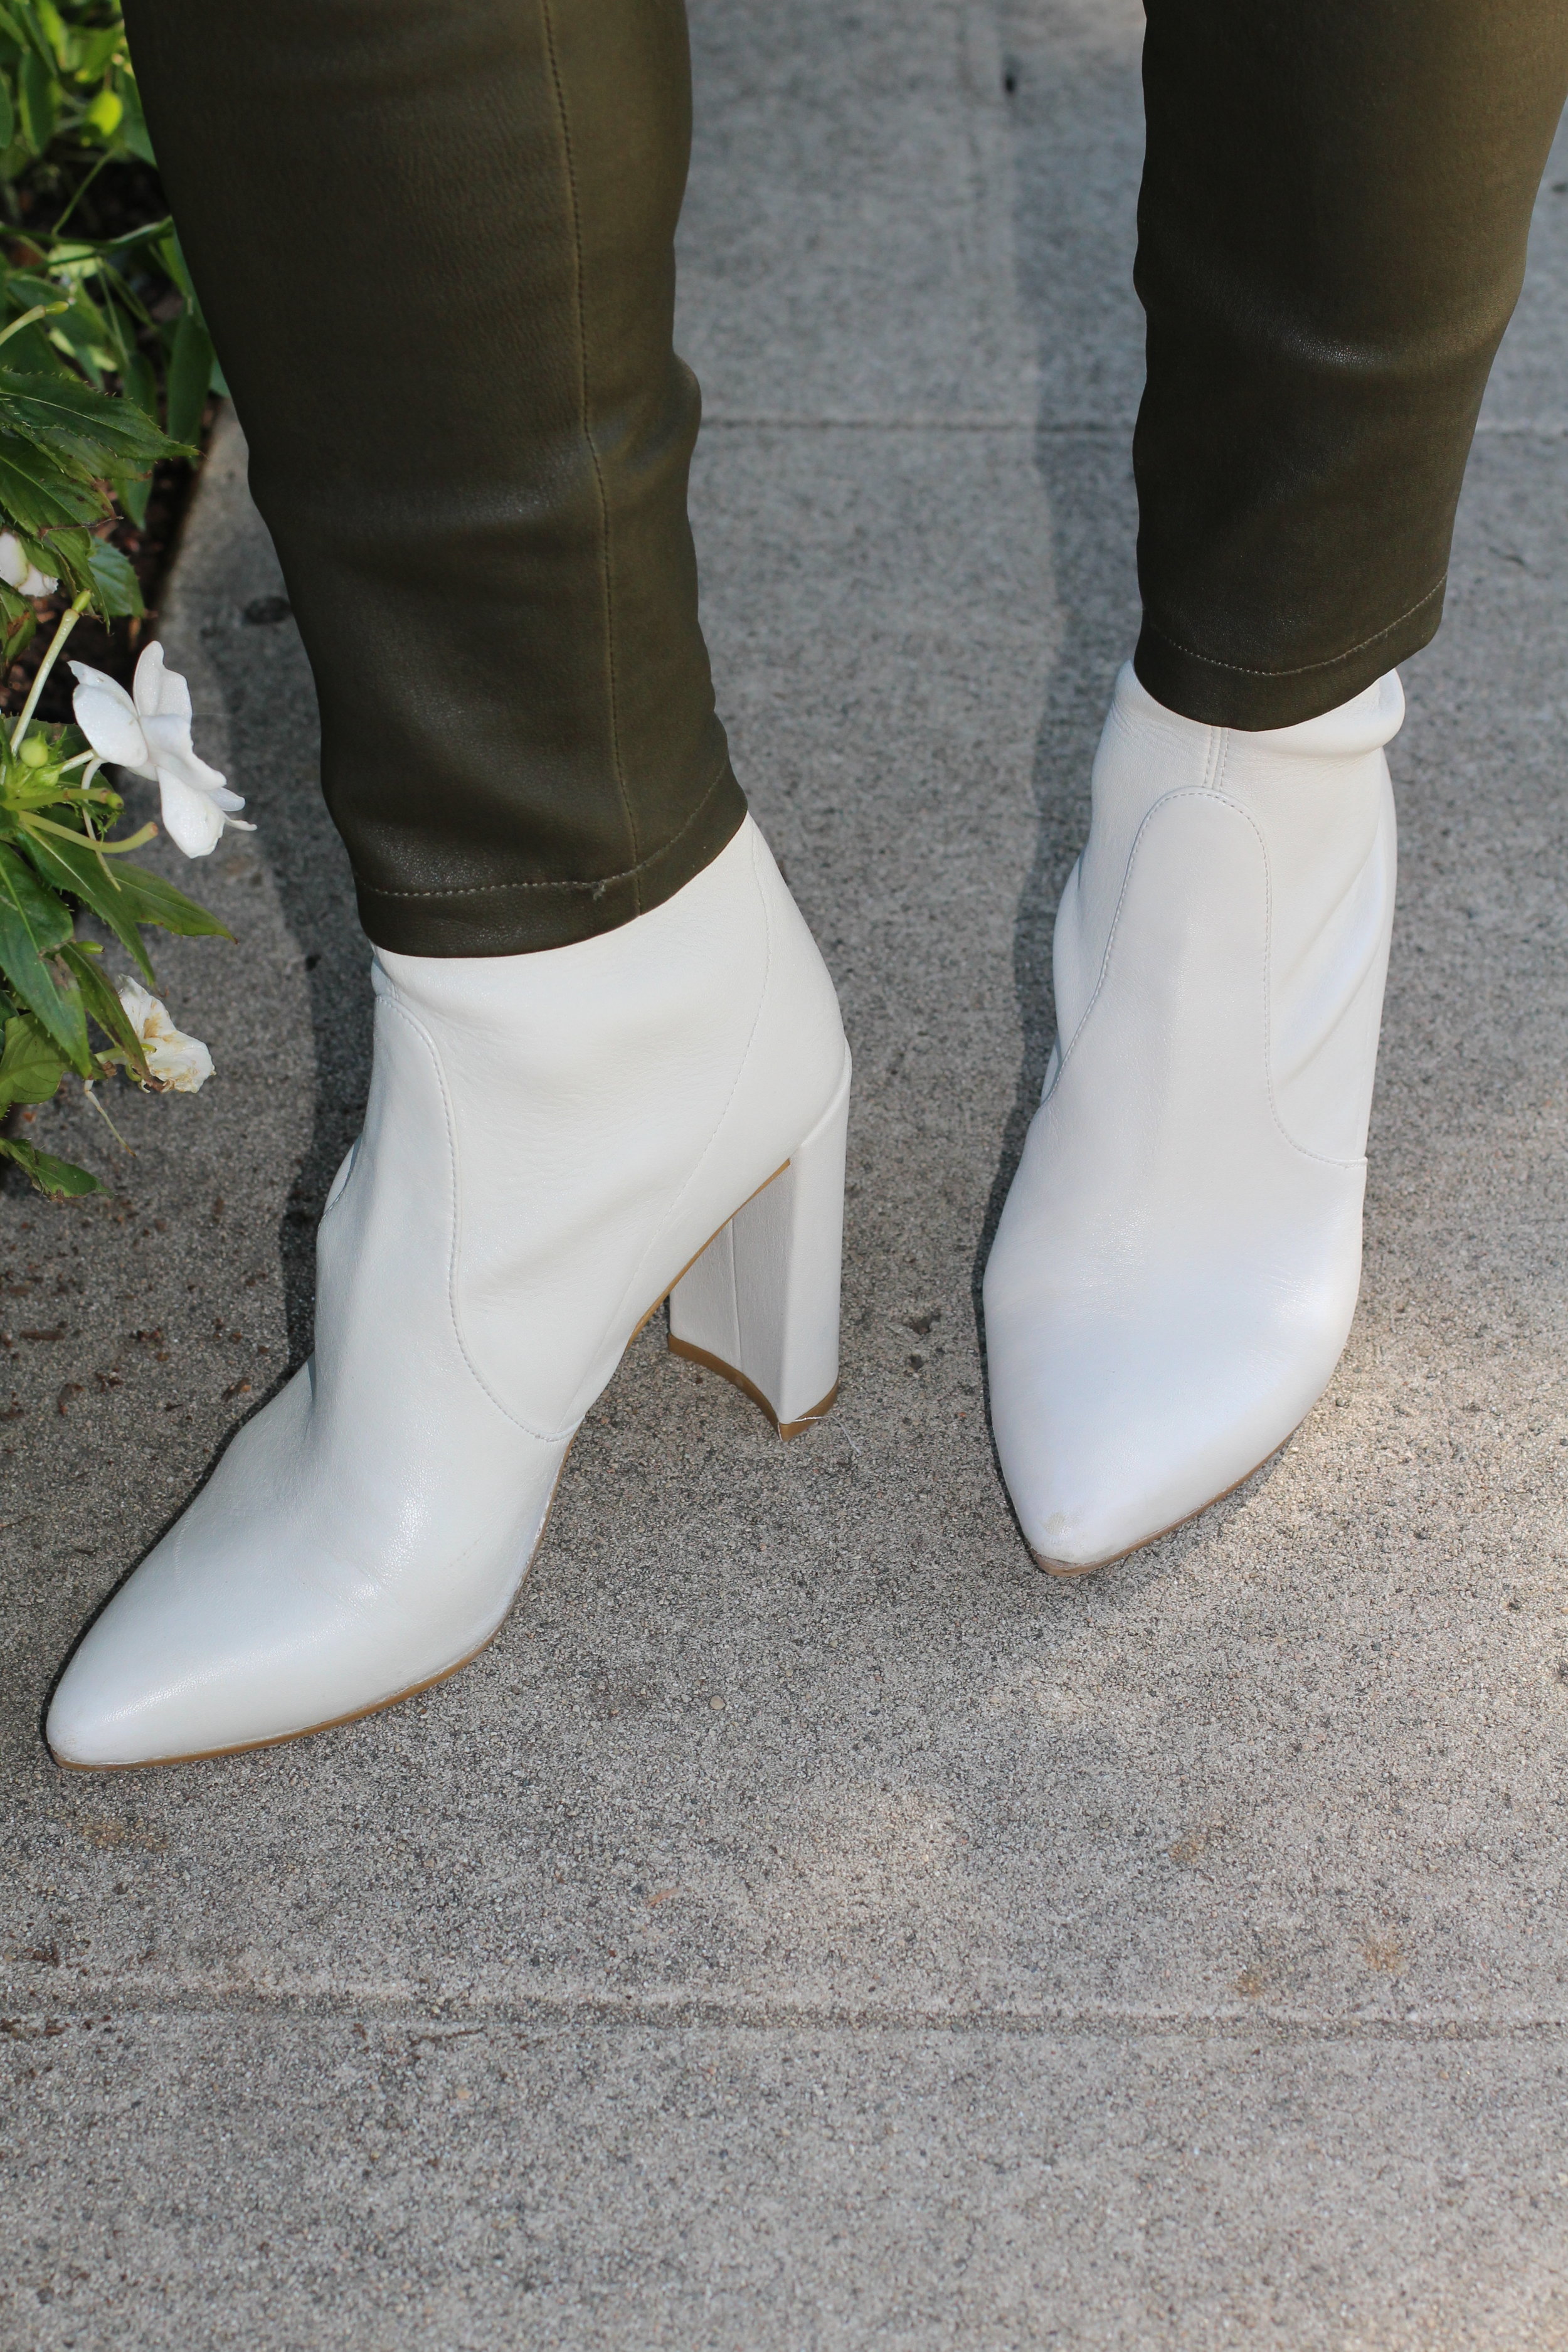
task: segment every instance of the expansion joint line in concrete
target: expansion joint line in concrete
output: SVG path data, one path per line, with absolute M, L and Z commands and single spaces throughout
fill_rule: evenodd
M 27 2039 L 104 2017 L 323 2023 L 357 2018 L 412 2031 L 468 2032 L 619 2027 L 641 2030 L 721 2029 L 743 2032 L 817 2032 L 878 2036 L 912 2033 L 1058 2039 L 1251 2041 L 1273 2045 L 1373 2043 L 1394 2045 L 1568 2043 L 1568 2017 L 1470 2018 L 1452 2012 L 1402 2018 L 1257 2011 L 1146 2011 L 1066 2007 L 933 2009 L 870 2003 L 729 2000 L 699 1995 L 622 1996 L 583 1989 L 500 2001 L 455 1992 L 420 2000 L 373 1991 L 298 1994 L 251 1988 L 72 1987 L 72 1998 L 39 2005 L 37 1986 L 0 1992 L 0 2040 Z

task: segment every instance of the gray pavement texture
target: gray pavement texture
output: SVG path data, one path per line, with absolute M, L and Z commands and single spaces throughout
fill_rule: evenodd
M 102 1168 L 113 1201 L 61 1210 L 0 1193 L 5 1879 L 0 1906 L 5 2347 L 1036 2347 L 1237 2346 L 1427 2352 L 1568 2346 L 1568 1414 L 1564 1411 L 1564 721 L 1568 715 L 1568 151 L 1543 188 L 1528 290 L 1494 382 L 1464 501 L 1447 626 L 1406 676 L 1401 899 L 1374 1129 L 1364 1300 L 1340 1377 L 1285 1453 L 1218 1508 L 1120 1568 L 1066 1588 L 1030 1569 L 998 1486 L 984 1423 L 975 1273 L 1049 1044 L 1048 917 L 1085 822 L 1089 755 L 1134 617 L 1128 440 L 1140 356 L 1129 275 L 1140 131 L 1132 0 L 700 2 L 697 154 L 682 244 L 682 336 L 710 404 L 695 490 L 708 623 L 740 770 L 836 971 L 857 1054 L 842 1404 L 820 1431 L 782 1448 L 743 1399 L 639 1338 L 574 1451 L 546 1546 L 501 1639 L 455 1682 L 377 1720 L 233 1762 L 102 1779 L 59 1776 L 38 1738 L 49 1681 L 82 1622 L 188 1496 L 226 1435 L 309 1344 L 311 1223 L 363 1097 L 368 994 L 342 857 L 316 799 L 310 685 L 231 430 L 211 462 L 163 631 L 260 831 L 226 840 L 202 878 L 239 938 L 160 951 L 175 1014 L 211 1040 L 220 1076 L 199 1098 L 124 1103 L 125 1159 L 78 1100 L 40 1113 L 30 1132 Z

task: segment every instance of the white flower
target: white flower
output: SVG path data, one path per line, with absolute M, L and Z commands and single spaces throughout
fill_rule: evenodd
M 209 1048 L 200 1040 L 183 1034 L 174 1026 L 164 1004 L 133 979 L 128 978 L 118 983 L 119 997 L 142 1047 L 152 1076 L 169 1090 L 195 1092 L 215 1073 Z
M 207 855 L 214 849 L 226 824 L 253 831 L 232 814 L 245 805 L 243 798 L 227 789 L 225 776 L 203 763 L 192 748 L 192 705 L 186 679 L 164 667 L 161 645 L 153 642 L 139 658 L 131 695 L 106 675 L 76 661 L 69 665 L 79 682 L 73 702 L 75 719 L 95 751 L 103 759 L 160 785 L 163 825 L 188 858 Z
M 15 533 L 0 531 L 0 580 L 28 598 L 51 594 L 58 585 L 58 577 L 44 573 L 26 557 Z

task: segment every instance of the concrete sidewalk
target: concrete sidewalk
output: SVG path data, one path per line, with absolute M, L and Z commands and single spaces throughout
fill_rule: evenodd
M 232 1762 L 97 1780 L 56 1773 L 37 1728 L 51 1675 L 87 1615 L 185 1499 L 225 1434 L 309 1345 L 312 1222 L 363 1099 L 369 1001 L 343 859 L 316 798 L 310 678 L 229 434 L 193 520 L 164 635 L 203 707 L 197 743 L 249 796 L 258 835 L 227 839 L 202 882 L 240 939 L 159 950 L 174 1013 L 211 1041 L 220 1076 L 200 1098 L 127 1103 L 128 1160 L 68 1102 L 26 1130 L 102 1168 L 114 1202 L 57 1211 L 0 1191 L 5 1874 L 0 1937 L 7 2212 L 0 2346 L 35 2347 L 340 2347 L 924 2352 L 1036 2346 L 1510 2352 L 1567 2344 L 1568 1413 L 1564 1409 L 1564 697 L 1568 640 L 1568 157 L 1547 176 L 1531 270 L 1470 468 L 1447 629 L 1406 674 L 1401 902 L 1376 1116 L 1363 1307 L 1336 1384 L 1280 1458 L 1199 1522 L 1081 1587 L 1032 1570 L 997 1486 L 980 1390 L 975 1275 L 1049 1045 L 1049 914 L 1086 822 L 1089 755 L 1135 618 L 1128 436 L 1140 368 L 1129 263 L 1141 136 L 1132 0 L 699 2 L 697 155 L 682 245 L 682 339 L 708 397 L 695 497 L 710 634 L 739 769 L 838 979 L 859 1073 L 850 1179 L 844 1400 L 823 1429 L 783 1448 L 743 1399 L 639 1338 L 574 1451 L 545 1549 L 503 1636 L 456 1681 L 377 1720 Z

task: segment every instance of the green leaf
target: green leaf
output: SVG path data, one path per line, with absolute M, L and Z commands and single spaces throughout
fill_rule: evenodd
M 142 614 L 144 609 L 135 572 L 124 553 L 107 542 L 94 540 L 87 564 L 100 598 L 101 610 L 108 618 Z
M 0 964 L 12 989 L 21 997 L 81 1076 L 89 1077 L 93 1072 L 80 994 L 75 985 L 60 986 L 44 961 L 72 936 L 71 912 L 11 847 L 0 846 Z
M 222 922 L 159 876 L 147 869 L 115 859 L 115 872 L 137 921 L 155 924 L 182 936 L 216 936 L 232 940 L 234 936 Z
M 192 446 L 196 444 L 215 358 L 211 339 L 198 313 L 188 306 L 177 325 L 168 374 L 167 395 L 167 420 L 169 432 L 174 440 Z
M 125 74 L 119 85 L 125 105 L 125 116 L 121 128 L 121 142 L 132 153 L 147 165 L 156 168 L 156 159 L 148 131 L 137 86 L 131 75 Z
M 0 430 L 23 435 L 53 452 L 74 458 L 92 471 L 124 470 L 183 453 L 133 400 L 99 392 L 73 378 L 25 375 L 0 366 Z M 86 305 L 96 323 L 93 331 L 107 339 L 108 331 L 94 305 Z M 202 379 L 210 366 L 210 344 Z
M 132 348 L 121 378 L 124 394 L 151 420 L 156 421 L 158 407 L 157 383 L 150 362 L 140 350 Z
M 18 269 L 10 274 L 9 284 L 13 308 L 17 311 L 54 303 L 63 299 L 60 287 L 51 278 L 26 269 Z M 15 366 L 14 359 L 6 363 Z
M 8 148 L 12 143 L 16 134 L 16 114 L 9 85 L 4 77 L 0 77 L 0 149 Z
M 58 120 L 58 89 L 52 71 L 36 53 L 31 50 L 22 58 L 19 74 L 20 115 L 24 135 L 36 152 L 41 154 L 52 140 Z
M 97 953 L 81 947 L 61 948 L 61 955 L 74 971 L 82 991 L 82 1003 L 104 1033 L 120 1047 L 139 1078 L 149 1079 L 153 1076 L 127 1009 L 106 980 Z
M 19 929 L 18 936 L 25 940 L 25 954 L 37 958 L 53 952 L 72 936 L 71 913 L 52 890 L 44 887 L 12 849 L 0 846 L 0 908 L 6 909 Z
M 5 346 L 5 356 L 16 368 L 36 375 L 67 375 L 71 366 L 68 359 L 58 352 L 47 338 L 44 321 L 36 321 L 11 338 Z
M 30 642 L 37 627 L 37 615 L 31 600 L 23 597 L 6 583 L 0 583 L 0 641 L 5 661 L 15 660 Z
M 195 306 L 195 291 L 177 235 L 171 232 L 157 247 L 158 257 L 168 274 L 189 305 Z
M 95 955 L 80 945 L 69 945 L 61 951 L 62 957 L 78 978 L 87 1013 L 126 1055 L 135 1076 L 145 1083 L 152 1078 L 142 1043 L 115 990 L 107 980 Z
M 65 1065 L 52 1041 L 31 1016 L 20 1015 L 6 1020 L 4 1032 L 4 1050 L 0 1054 L 0 1110 L 16 1103 L 37 1104 L 52 1098 L 65 1073 Z
M 88 81 L 97 79 L 105 70 L 123 42 L 123 28 L 118 21 L 96 31 L 79 31 L 76 69 L 79 79 Z
M 108 1191 L 100 1180 L 85 1170 L 44 1152 L 19 1139 L 0 1137 L 0 1155 L 6 1156 L 22 1168 L 38 1190 L 57 1200 Z
M 115 496 L 132 523 L 140 530 L 144 526 L 152 491 L 152 481 L 145 476 L 133 478 L 126 477 L 116 478 L 114 484 Z
M 51 0 L 33 0 L 33 12 L 54 62 L 63 68 L 69 62 L 69 37 L 58 11 Z
M 27 833 L 24 841 L 24 850 L 44 879 L 56 888 L 69 890 L 112 930 L 135 961 L 150 986 L 155 985 L 155 973 L 142 940 L 133 911 L 132 895 L 123 888 L 116 890 L 105 870 L 105 865 L 84 838 L 79 848 L 56 835 Z
M 79 483 L 56 460 L 0 429 L 0 513 L 33 534 L 47 529 L 98 521 L 104 510 L 104 499 L 95 488 Z
M 37 616 L 30 609 L 21 620 L 7 619 L 0 643 L 3 646 L 5 658 L 8 661 L 15 661 L 27 649 L 37 630 Z

